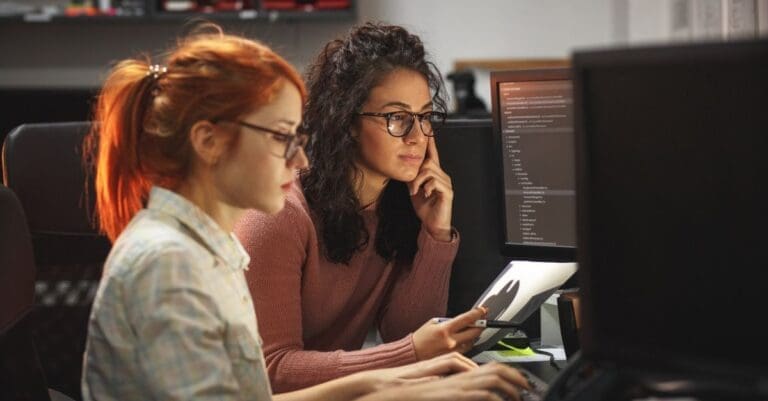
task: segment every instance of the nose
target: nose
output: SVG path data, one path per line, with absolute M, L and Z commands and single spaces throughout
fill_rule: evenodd
M 300 148 L 296 153 L 291 159 L 287 161 L 287 167 L 298 170 L 308 168 L 309 164 L 308 158 L 304 150 L 304 148 Z
M 409 144 L 417 144 L 421 142 L 425 142 L 428 138 L 423 133 L 419 119 L 415 119 L 409 130 L 407 134 L 402 137 L 404 141 Z

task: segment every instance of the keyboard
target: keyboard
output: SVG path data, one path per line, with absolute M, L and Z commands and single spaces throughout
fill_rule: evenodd
M 528 379 L 531 384 L 533 389 L 529 391 L 530 390 L 521 389 L 520 396 L 523 401 L 541 401 L 548 388 L 548 383 L 526 369 L 519 366 L 514 366 L 522 375 Z

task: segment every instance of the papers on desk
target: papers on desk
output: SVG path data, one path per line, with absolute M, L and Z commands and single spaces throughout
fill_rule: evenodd
M 472 357 L 472 360 L 478 363 L 487 363 L 492 361 L 505 362 L 526 362 L 549 361 L 550 357 L 547 355 L 540 354 L 526 355 L 515 355 L 507 351 L 484 351 Z M 566 356 L 563 348 L 560 347 L 537 348 L 540 350 L 553 354 L 556 360 L 566 360 Z

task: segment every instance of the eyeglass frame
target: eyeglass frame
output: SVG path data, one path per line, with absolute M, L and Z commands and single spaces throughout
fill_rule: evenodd
M 299 150 L 304 148 L 308 142 L 309 138 L 307 135 L 301 134 L 297 134 L 293 135 L 284 133 L 273 129 L 249 123 L 239 120 L 216 120 L 212 123 L 227 122 L 232 123 L 256 131 L 262 131 L 258 133 L 277 135 L 276 136 L 287 139 L 285 151 L 282 157 L 287 160 L 290 160 L 297 155 Z
M 437 115 L 442 117 L 441 125 L 444 123 L 447 117 L 447 113 L 436 111 L 428 111 L 421 113 L 417 113 L 404 110 L 399 110 L 397 111 L 383 113 L 377 112 L 362 112 L 356 113 L 360 116 L 382 117 L 386 118 L 386 125 L 388 134 L 393 137 L 400 138 L 407 136 L 413 128 L 414 123 L 417 119 L 419 122 L 419 127 L 422 133 L 423 134 L 428 137 L 435 137 L 435 131 L 433 128 L 429 134 L 425 133 L 423 126 L 423 120 L 429 115 Z M 390 121 L 392 114 L 403 113 L 410 114 L 414 119 L 410 126 L 400 135 L 393 134 L 390 129 Z

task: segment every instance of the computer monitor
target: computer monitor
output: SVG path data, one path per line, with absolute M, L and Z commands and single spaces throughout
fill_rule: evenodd
M 543 69 L 491 72 L 493 140 L 497 163 L 500 206 L 502 216 L 501 245 L 502 254 L 518 259 L 553 261 L 575 261 L 576 234 L 575 221 L 575 175 L 571 70 L 562 68 Z
M 717 376 L 742 375 L 768 377 L 768 326 L 763 322 L 768 311 L 765 290 L 768 279 L 768 87 L 768 41 L 693 44 L 611 50 L 577 51 L 573 57 L 577 150 L 577 209 L 579 281 L 582 293 L 581 349 L 584 357 L 648 366 L 659 371 L 666 367 L 686 371 L 717 371 Z
M 499 211 L 496 207 L 498 196 L 496 167 L 492 144 L 492 124 L 490 118 L 482 119 L 465 119 L 449 118 L 439 130 L 435 139 L 440 157 L 441 167 L 451 178 L 454 191 L 452 224 L 458 231 L 461 237 L 457 254 L 453 264 L 448 306 L 450 316 L 463 312 L 471 308 L 477 299 L 493 281 L 509 260 L 500 253 L 497 240 L 501 229 Z

